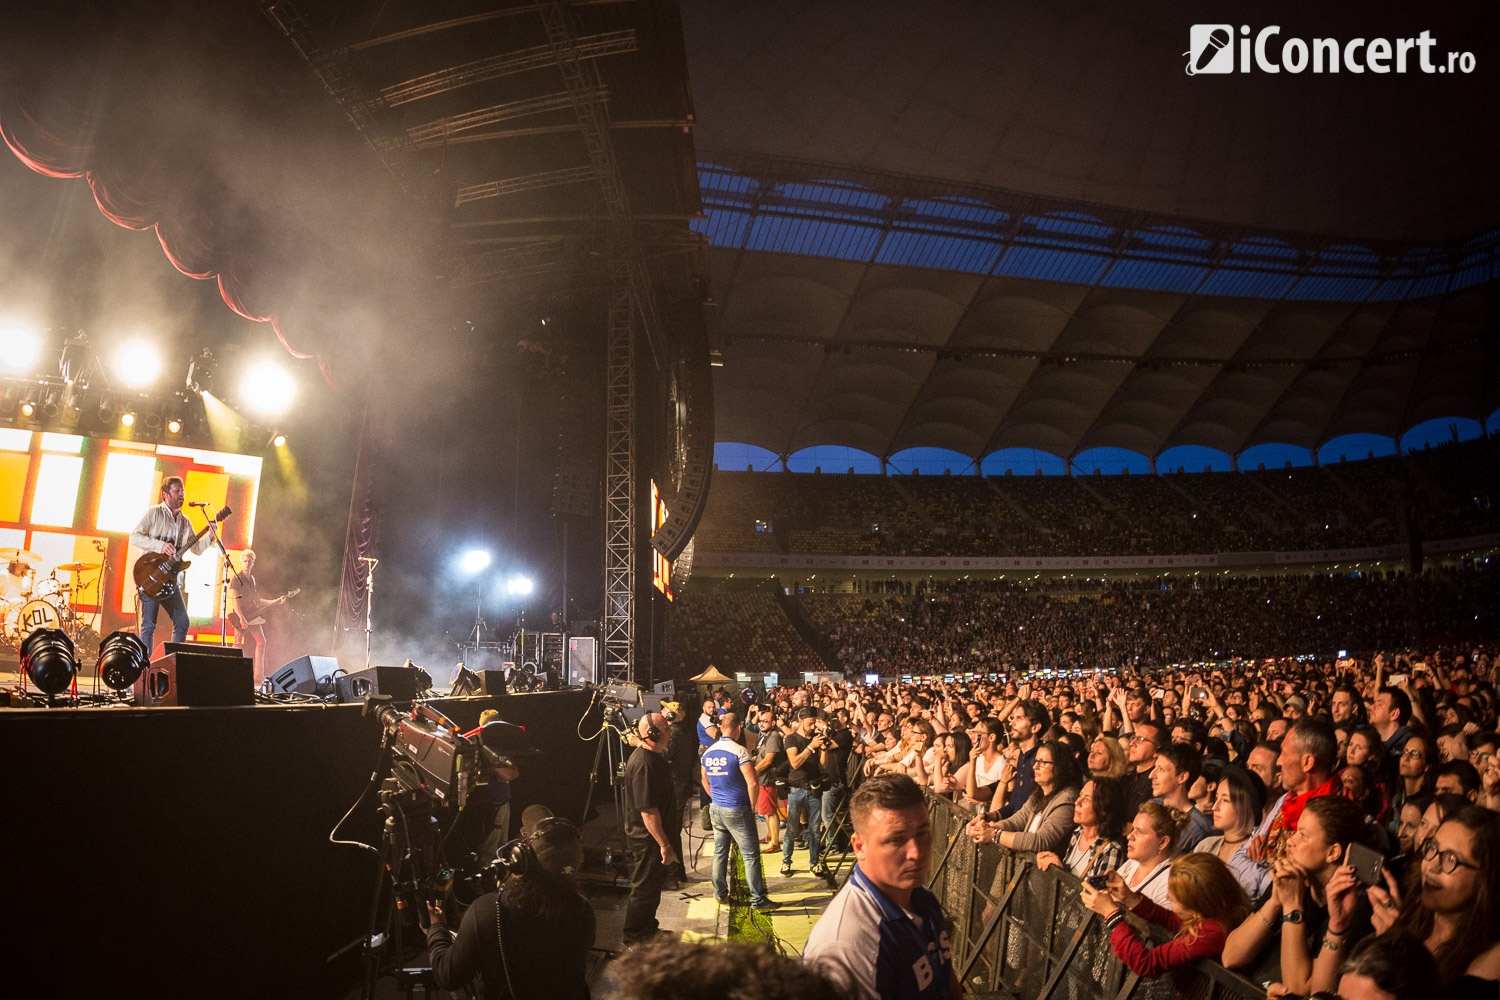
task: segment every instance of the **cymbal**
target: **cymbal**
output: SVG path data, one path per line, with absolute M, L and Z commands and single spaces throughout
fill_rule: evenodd
M 61 564 L 54 568 L 59 571 L 77 572 L 97 569 L 101 567 L 102 563 L 93 563 L 73 562 L 75 563 Z
M 29 569 L 43 563 L 42 557 L 33 552 L 12 548 L 0 549 L 0 563 L 18 562 L 27 565 Z

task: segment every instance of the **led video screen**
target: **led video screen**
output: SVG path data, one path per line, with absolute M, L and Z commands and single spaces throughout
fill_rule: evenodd
M 0 606 L 7 619 L 20 617 L 22 607 L 34 609 L 31 618 L 50 618 L 53 614 L 87 626 L 104 635 L 118 628 L 135 628 L 136 592 L 130 571 L 141 552 L 129 543 L 129 534 L 148 507 L 160 501 L 160 483 L 170 475 L 183 478 L 188 500 L 207 502 L 215 512 L 227 505 L 233 512 L 219 526 L 224 544 L 238 565 L 241 552 L 251 547 L 263 459 L 184 446 L 0 428 L 0 550 L 16 549 L 25 554 L 18 560 L 0 562 Z M 216 642 L 219 638 L 223 558 L 212 545 L 205 553 L 189 557 L 184 594 L 193 624 L 189 639 Z M 183 507 L 195 530 L 204 526 L 205 510 Z M 158 638 L 169 636 L 170 626 L 163 614 Z M 5 624 L 7 640 L 17 626 Z

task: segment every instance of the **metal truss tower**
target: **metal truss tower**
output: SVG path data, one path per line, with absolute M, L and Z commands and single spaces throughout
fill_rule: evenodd
M 568 0 L 540 4 L 539 12 L 573 106 L 603 200 L 604 246 L 609 280 L 607 328 L 604 607 L 601 623 L 605 672 L 612 679 L 636 681 L 635 617 L 637 540 L 636 345 L 636 325 L 639 320 L 651 345 L 653 360 L 661 357 L 649 275 L 633 234 L 633 227 L 623 181 L 610 139 L 608 115 L 597 70 L 588 60 L 570 31 Z

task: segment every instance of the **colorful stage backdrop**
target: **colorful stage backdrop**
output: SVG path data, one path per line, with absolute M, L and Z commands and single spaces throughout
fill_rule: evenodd
M 220 526 L 225 544 L 239 565 L 239 553 L 252 546 L 262 458 L 180 446 L 0 428 L 0 547 L 32 551 L 42 560 L 28 586 L 32 590 L 65 592 L 74 612 L 102 636 L 120 627 L 134 627 L 136 592 L 129 574 L 140 551 L 129 544 L 129 534 L 145 510 L 159 500 L 160 482 L 171 475 L 183 478 L 188 500 L 208 502 L 214 512 L 227 504 L 234 512 Z M 218 642 L 222 557 L 212 548 L 193 558 L 186 575 L 186 599 L 193 626 L 190 638 Z M 184 507 L 196 530 L 205 523 L 202 509 Z M 103 563 L 103 569 L 59 570 L 59 565 Z M 170 637 L 170 626 L 163 615 L 158 637 Z

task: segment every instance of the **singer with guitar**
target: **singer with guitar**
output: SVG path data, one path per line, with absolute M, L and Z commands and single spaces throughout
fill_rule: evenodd
M 181 478 L 174 476 L 163 481 L 161 488 L 161 502 L 147 509 L 131 534 L 130 543 L 150 554 L 160 554 L 171 560 L 179 560 L 189 553 L 200 554 L 206 550 L 210 542 L 207 533 L 195 533 L 188 518 L 181 513 L 185 498 L 185 489 Z M 183 642 L 191 624 L 182 591 L 182 577 L 179 573 L 169 591 L 154 598 L 140 580 L 139 567 L 136 572 L 138 587 L 139 634 L 149 654 L 154 653 L 153 642 L 159 609 L 165 607 L 173 622 L 172 642 Z M 143 555 L 139 562 L 145 562 L 148 557 Z

